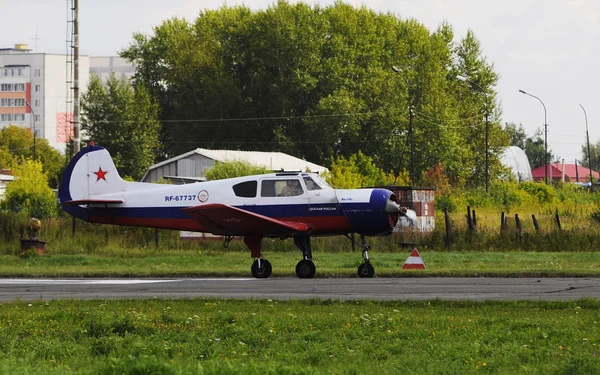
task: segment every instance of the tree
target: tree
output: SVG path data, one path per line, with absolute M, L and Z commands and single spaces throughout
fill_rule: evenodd
M 592 169 L 597 171 L 600 166 L 600 140 L 595 144 L 590 141 L 590 153 L 592 156 Z M 590 168 L 589 156 L 587 147 L 587 143 L 581 146 L 581 162 L 580 160 L 581 165 L 587 168 Z
M 6 188 L 4 206 L 11 210 L 18 212 L 25 212 L 29 216 L 41 219 L 55 216 L 58 211 L 56 196 L 48 184 L 47 175 L 43 172 L 43 168 L 41 162 L 28 159 L 24 159 L 14 167 L 13 172 L 15 180 L 8 184 Z
M 0 169 L 12 169 L 24 159 L 33 158 L 33 134 L 27 129 L 15 126 L 8 126 L 0 130 Z M 61 174 L 65 164 L 65 158 L 61 155 L 59 151 L 50 146 L 46 139 L 36 138 L 36 159 L 42 163 L 43 172 L 48 176 L 48 183 L 51 188 L 57 188 L 59 183 Z
M 206 175 L 207 180 L 214 180 L 238 177 L 260 174 L 264 174 L 270 172 L 266 167 L 254 165 L 244 161 L 233 161 L 229 162 L 217 162 L 215 166 L 207 170 Z
M 340 157 L 347 159 L 360 151 L 371 158 L 377 167 L 386 171 L 407 169 L 412 162 L 409 138 L 409 106 L 414 110 L 413 124 L 415 172 L 417 183 L 434 165 L 441 164 L 451 182 L 476 184 L 483 180 L 485 146 L 483 134 L 485 108 L 490 110 L 490 177 L 500 174 L 499 155 L 509 141 L 499 124 L 500 110 L 495 91 L 498 76 L 483 55 L 479 42 L 471 30 L 457 46 L 451 26 L 445 22 L 433 33 L 415 19 L 403 20 L 392 14 L 379 14 L 365 7 L 356 7 L 340 2 L 324 7 L 279 1 L 265 10 L 253 11 L 245 7 L 227 7 L 204 11 L 194 20 L 170 19 L 157 26 L 151 35 L 136 34 L 132 44 L 119 54 L 137 66 L 135 81 L 145 86 L 161 108 L 163 158 L 171 157 L 197 147 L 271 151 L 282 151 L 319 164 L 330 163 Z M 487 97 L 480 91 L 457 80 L 456 74 L 466 75 L 484 88 Z M 404 72 L 402 77 L 391 70 L 396 65 Z
M 142 84 L 131 85 L 126 79 L 119 79 L 112 75 L 107 81 L 107 87 L 104 87 L 97 76 L 92 75 L 89 83 L 87 92 L 82 96 L 81 105 L 82 110 L 81 125 L 84 142 L 93 142 L 108 149 L 119 171 L 125 178 L 129 177 L 138 181 L 153 163 L 159 148 L 159 137 L 160 126 L 158 119 L 159 108 Z

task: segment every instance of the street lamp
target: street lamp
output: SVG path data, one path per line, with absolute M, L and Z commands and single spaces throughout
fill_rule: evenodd
M 583 110 L 585 116 L 586 126 L 587 150 L 588 148 L 588 159 L 590 174 L 590 189 L 592 186 L 593 182 L 592 167 L 591 156 L 589 140 L 588 125 L 587 118 L 587 114 L 585 109 L 580 103 L 580 106 Z
M 530 96 L 536 99 L 543 105 L 544 111 L 544 127 L 545 141 L 544 139 L 545 147 L 544 161 L 545 167 L 545 183 L 548 184 L 548 162 L 547 157 L 548 153 L 547 148 L 547 114 L 546 107 L 542 100 L 536 96 L 533 95 L 524 91 L 525 90 L 519 90 L 520 93 Z
M 457 79 L 461 81 L 469 83 L 479 88 L 485 97 L 485 126 L 486 130 L 485 141 L 485 147 L 486 149 L 485 154 L 486 158 L 485 163 L 485 180 L 486 192 L 490 191 L 489 190 L 489 100 L 488 95 L 486 91 L 482 86 L 471 80 L 463 76 L 457 75 Z
M 27 106 L 30 110 L 32 114 L 33 137 L 33 160 L 36 161 L 36 138 L 35 119 L 35 113 L 27 100 L 25 100 L 25 102 Z
M 415 155 L 414 144 L 413 118 L 414 117 L 412 101 L 413 99 L 410 90 L 411 86 L 409 81 L 402 70 L 396 66 L 392 66 L 392 70 L 398 74 L 403 77 L 406 82 L 408 90 L 409 100 L 409 134 L 411 146 L 411 182 L 414 187 L 415 183 L 415 162 L 414 155 Z

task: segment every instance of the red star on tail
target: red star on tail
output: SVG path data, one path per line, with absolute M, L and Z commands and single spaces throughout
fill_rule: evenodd
M 98 182 L 101 178 L 102 179 L 106 181 L 106 180 L 105 176 L 108 171 L 103 171 L 100 166 L 98 172 L 92 172 L 97 175 L 97 180 Z

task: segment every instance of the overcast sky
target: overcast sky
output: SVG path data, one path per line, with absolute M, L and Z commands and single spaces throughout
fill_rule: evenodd
M 468 29 L 472 29 L 480 41 L 484 55 L 493 64 L 500 78 L 497 89 L 503 111 L 502 122 L 522 123 L 530 137 L 538 127 L 543 130 L 544 108 L 538 100 L 517 92 L 522 89 L 540 98 L 547 108 L 548 136 L 548 147 L 567 162 L 582 158 L 581 145 L 585 143 L 586 122 L 580 103 L 587 111 L 590 140 L 593 144 L 600 141 L 600 91 L 597 87 L 600 83 L 600 0 L 395 0 L 361 1 L 348 0 L 345 2 L 358 6 L 364 5 L 378 12 L 391 12 L 402 18 L 415 18 L 433 31 L 444 19 L 452 25 L 457 40 L 463 37 Z M 130 44 L 134 32 L 150 33 L 162 20 L 176 16 L 193 21 L 202 9 L 214 9 L 226 4 L 230 6 L 242 3 L 253 9 L 264 9 L 275 2 L 264 0 L 229 1 L 183 0 L 104 0 L 100 1 L 80 1 L 80 46 L 82 53 L 94 56 L 115 55 Z M 18 43 L 26 43 L 37 52 L 64 53 L 66 49 L 67 0 L 24 0 L 14 1 L 0 0 L 9 4 L 2 5 L 2 21 L 0 25 L 0 47 L 10 47 Z M 304 1 L 310 4 L 328 5 L 333 1 Z

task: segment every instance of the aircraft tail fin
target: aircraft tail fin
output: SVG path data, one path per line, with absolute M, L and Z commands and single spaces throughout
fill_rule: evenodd
M 67 209 L 67 202 L 80 201 L 84 202 L 86 201 L 111 200 L 115 201 L 122 200 L 122 194 L 125 190 L 126 183 L 119 175 L 115 165 L 108 151 L 102 147 L 92 145 L 82 149 L 80 152 L 75 155 L 68 165 L 63 176 L 63 180 L 59 189 L 59 198 L 63 208 Z

